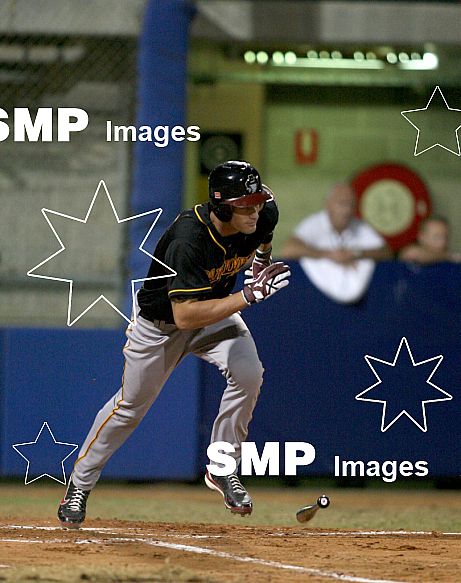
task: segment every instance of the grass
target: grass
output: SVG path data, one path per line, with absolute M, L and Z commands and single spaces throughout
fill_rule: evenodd
M 244 519 L 232 516 L 226 511 L 218 494 L 211 492 L 203 485 L 158 484 L 150 485 L 116 485 L 101 482 L 91 495 L 88 505 L 88 518 L 159 522 L 187 523 L 232 524 L 253 526 L 259 525 L 306 528 L 296 522 L 295 513 L 298 508 L 314 502 L 319 495 L 325 492 L 331 497 L 330 509 L 319 511 L 309 527 L 326 528 L 381 530 L 416 530 L 461 532 L 461 497 L 457 491 L 427 489 L 375 488 L 354 489 L 327 487 L 271 488 L 255 486 L 251 488 L 255 509 L 252 516 Z M 35 483 L 28 485 L 9 483 L 0 483 L 0 520 L 3 524 L 21 520 L 29 523 L 36 519 L 55 520 L 57 506 L 64 490 L 64 486 Z
M 0 581 L 8 581 L 8 583 L 25 583 L 29 581 L 37 581 L 41 583 L 63 583 L 81 583 L 86 581 L 93 583 L 215 583 L 216 580 L 210 577 L 201 575 L 177 565 L 172 565 L 167 559 L 164 566 L 158 569 L 148 568 L 139 568 L 134 565 L 123 567 L 118 566 L 117 569 L 92 567 L 84 568 L 68 567 L 64 565 L 57 567 L 17 567 L 13 570 L 4 571 L 0 576 Z

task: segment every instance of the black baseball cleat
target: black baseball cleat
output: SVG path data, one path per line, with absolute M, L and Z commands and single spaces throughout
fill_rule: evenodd
M 207 471 L 205 475 L 205 483 L 209 488 L 218 492 L 223 496 L 225 506 L 234 514 L 240 514 L 241 516 L 250 515 L 253 508 L 252 499 L 241 483 L 237 475 L 233 474 L 226 476 L 217 476 Z
M 79 528 L 85 519 L 86 513 L 86 508 L 87 500 L 91 490 L 84 490 L 79 488 L 70 480 L 66 493 L 63 499 L 61 500 L 57 515 L 63 526 L 70 528 Z

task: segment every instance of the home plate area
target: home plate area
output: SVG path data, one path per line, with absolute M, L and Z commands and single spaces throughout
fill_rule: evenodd
M 0 526 L 0 580 L 17 581 L 32 579 L 43 581 L 143 581 L 246 582 L 254 581 L 281 582 L 294 581 L 319 582 L 331 580 L 368 583 L 427 582 L 459 582 L 459 560 L 461 544 L 461 533 L 387 531 L 366 531 L 311 529 L 194 524 L 150 523 L 92 520 L 81 530 L 65 530 L 49 521 L 43 521 L 39 524 L 9 524 Z

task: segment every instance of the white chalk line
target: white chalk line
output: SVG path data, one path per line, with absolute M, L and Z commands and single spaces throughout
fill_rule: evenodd
M 114 538 L 105 540 L 93 539 L 84 539 L 76 541 L 71 541 L 63 539 L 52 539 L 44 541 L 35 539 L 0 539 L 0 542 L 10 542 L 37 544 L 53 544 L 74 542 L 74 544 L 109 544 L 116 542 L 142 543 L 148 545 L 197 554 L 204 554 L 240 562 L 256 564 L 273 568 L 294 571 L 328 579 L 332 579 L 354 583 L 405 583 L 401 581 L 364 578 L 331 571 L 324 571 L 319 569 L 287 564 L 274 561 L 269 561 L 252 557 L 248 557 L 237 555 L 223 551 L 219 551 L 209 548 L 186 545 L 136 537 L 116 537 Z
M 237 555 L 224 551 L 220 551 L 204 547 L 194 546 L 138 537 L 117 537 L 105 540 L 95 539 L 82 539 L 78 542 L 72 541 L 77 544 L 110 544 L 114 542 L 141 543 L 153 546 L 179 551 L 213 556 L 239 562 L 255 564 L 268 567 L 302 573 L 323 578 L 350 582 L 351 583 L 405 583 L 401 581 L 382 579 L 373 579 L 340 573 L 333 571 L 325 571 L 320 569 L 288 564 L 251 557 Z M 68 539 L 53 539 L 45 541 L 34 539 L 0 539 L 0 542 L 12 542 L 36 544 L 56 544 L 73 542 Z M 37 527 L 37 530 L 43 529 L 50 530 L 56 530 L 60 527 Z M 13 528 L 23 528 L 18 525 Z M 35 527 L 25 527 L 30 529 Z M 98 529 L 93 529 L 96 533 Z M 104 529 L 106 534 L 108 529 Z
M 403 583 L 398 581 L 378 579 L 373 579 L 358 577 L 332 571 L 323 571 L 319 569 L 287 564 L 274 561 L 269 561 L 252 557 L 245 557 L 222 551 L 200 547 L 170 543 L 162 541 L 153 541 L 145 540 L 144 543 L 154 546 L 167 548 L 201 554 L 206 554 L 218 557 L 246 563 L 251 563 L 274 568 L 293 571 L 313 575 L 324 578 L 351 582 L 352 583 Z
M 116 535 L 137 530 L 136 528 L 98 528 L 84 527 L 75 532 L 94 532 L 100 534 L 109 534 L 116 537 L 104 540 L 98 539 L 79 539 L 74 541 L 63 539 L 51 539 L 46 541 L 34 539 L 0 539 L 1 542 L 40 544 L 55 544 L 72 542 L 76 544 L 109 544 L 113 542 L 134 542 L 186 552 L 201 554 L 206 554 L 217 557 L 241 562 L 257 564 L 268 567 L 298 572 L 329 579 L 345 581 L 352 583 L 403 583 L 398 581 L 364 578 L 331 571 L 323 571 L 319 569 L 299 566 L 261 559 L 236 555 L 226 552 L 202 547 L 172 543 L 165 541 L 161 541 L 150 538 L 143 538 L 130 535 L 124 538 Z M 392 531 L 377 530 L 361 531 L 331 531 L 311 532 L 303 530 L 293 533 L 297 535 L 314 537 L 323 536 L 338 537 L 371 536 L 431 536 L 435 533 L 429 531 L 406 531 L 402 530 Z M 55 526 L 8 525 L 0 529 L 62 531 L 62 527 Z M 164 536 L 172 536 L 178 538 L 222 538 L 222 535 L 177 535 L 165 534 Z M 461 536 L 461 532 L 443 532 L 437 534 L 448 536 Z M 269 536 L 287 536 L 287 533 L 270 533 Z
M 77 530 L 82 531 L 96 532 L 100 534 L 111 534 L 116 535 L 120 532 L 125 533 L 128 531 L 133 531 L 138 532 L 140 528 L 104 528 L 102 527 L 98 528 L 82 527 Z M 188 539 L 218 539 L 223 538 L 223 535 L 210 535 L 188 534 L 182 534 L 162 533 L 162 537 Z M 57 530 L 62 531 L 64 527 L 58 526 L 41 526 L 19 525 L 9 525 L 11 526 L 0 527 L 0 530 L 5 529 L 37 530 L 51 531 L 55 531 Z M 157 536 L 158 533 L 145 532 L 149 536 Z
M 265 536 L 310 536 L 315 537 L 319 536 L 344 537 L 367 536 L 433 536 L 435 532 L 439 536 L 461 536 L 461 532 L 417 531 L 395 530 L 344 531 L 311 531 L 300 529 L 296 531 L 288 533 L 284 532 L 280 533 L 269 533 Z M 142 530 L 138 528 L 128 527 L 123 528 L 119 527 L 106 528 L 102 527 L 95 528 L 89 527 L 82 527 L 77 530 L 80 531 L 95 532 L 101 534 L 112 534 L 125 533 L 128 531 L 132 531 L 136 532 Z M 58 526 L 9 525 L 4 526 L 0 526 L 0 530 L 17 529 L 31 530 L 62 531 L 64 527 Z M 162 533 L 161 537 L 182 538 L 223 538 L 223 535 L 189 535 Z M 158 536 L 158 533 L 148 533 L 149 536 Z

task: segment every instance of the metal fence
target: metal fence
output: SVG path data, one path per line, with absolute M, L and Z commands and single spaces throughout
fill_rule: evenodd
M 76 217 L 84 217 L 100 180 L 105 180 L 120 218 L 127 216 L 131 143 L 106 141 L 106 120 L 125 125 L 133 122 L 135 109 L 137 38 L 133 32 L 139 24 L 142 2 L 135 2 L 137 25 L 123 14 L 125 7 L 117 1 L 111 4 L 118 13 L 115 27 L 107 2 L 93 3 L 92 8 L 82 15 L 82 3 L 48 0 L 4 2 L 0 11 L 0 106 L 8 115 L 10 134 L 0 145 L 0 203 L 2 228 L 0 232 L 0 325 L 65 325 L 68 294 L 67 284 L 26 277 L 26 272 L 61 247 L 40 212 L 43 207 Z M 68 278 L 78 278 L 81 304 L 90 303 L 96 292 L 120 300 L 125 249 L 124 230 L 120 229 L 111 241 L 100 240 L 90 258 L 78 252 L 83 239 L 78 234 L 69 233 L 72 257 L 62 253 L 50 270 L 64 269 Z M 72 136 L 70 142 L 14 141 L 13 134 L 15 108 L 28 108 L 33 119 L 39 107 L 53 108 L 53 130 L 56 134 L 57 107 L 76 107 L 84 109 L 89 114 L 89 124 L 85 131 Z M 115 312 L 101 306 L 89 313 L 82 325 L 107 326 L 121 323 Z M 108 246 L 117 252 L 107 253 Z M 120 19 L 127 21 L 125 29 Z

